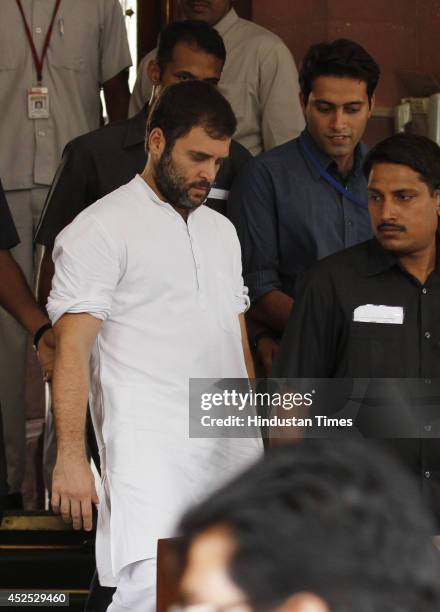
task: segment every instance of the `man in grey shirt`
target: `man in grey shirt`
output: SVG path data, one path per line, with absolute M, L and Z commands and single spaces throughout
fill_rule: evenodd
M 74 137 L 99 127 L 101 119 L 100 90 L 103 86 L 110 120 L 126 116 L 129 96 L 127 68 L 132 65 L 122 10 L 118 0 L 78 0 L 74 2 L 51 0 L 1 0 L 0 69 L 0 107 L 5 118 L 1 129 L 3 153 L 0 157 L 0 173 L 8 202 L 21 243 L 11 251 L 32 287 L 34 280 L 33 234 L 65 144 Z M 0 382 L 3 398 L 5 436 L 7 440 L 8 476 L 11 492 L 19 493 L 25 470 L 24 410 L 24 391 L 26 335 L 4 311 L 0 309 L 0 336 L 3 342 L 0 357 Z
M 294 60 L 286 45 L 273 33 L 250 21 L 240 18 L 232 7 L 232 0 L 206 0 L 202 3 L 191 0 L 180 0 L 179 5 L 183 18 L 201 20 L 214 27 L 221 35 L 226 46 L 227 59 L 222 75 L 220 90 L 230 103 L 238 120 L 238 126 L 234 138 L 254 155 L 270 149 L 299 135 L 304 126 L 304 120 L 299 101 L 298 76 Z M 141 62 L 130 105 L 130 115 L 134 114 L 142 108 L 151 95 L 152 85 L 147 73 L 148 62 L 156 56 L 153 49 Z

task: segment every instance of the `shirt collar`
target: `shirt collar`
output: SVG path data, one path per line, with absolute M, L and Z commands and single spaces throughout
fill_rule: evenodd
M 147 110 L 148 106 L 145 106 L 141 111 L 131 118 L 127 120 L 127 128 L 125 136 L 123 143 L 123 148 L 128 148 L 139 144 L 145 141 L 146 128 L 147 116 Z
M 230 10 L 214 27 L 219 33 L 223 38 L 228 31 L 237 21 L 238 23 L 239 18 L 235 10 L 232 7 Z
M 171 205 L 161 200 L 154 190 L 153 190 L 140 174 L 137 174 L 135 179 L 142 190 L 147 193 L 148 197 L 153 203 L 162 207 L 168 207 L 174 211 Z
M 304 140 L 307 146 L 318 160 L 325 170 L 329 171 L 329 169 L 335 162 L 330 156 L 319 148 L 306 127 L 302 132 L 301 136 Z M 348 176 L 358 176 L 362 171 L 362 166 L 367 150 L 367 148 L 364 143 L 359 142 L 354 151 L 354 162 L 353 167 Z M 312 174 L 316 180 L 320 180 L 320 175 L 319 171 L 314 164 L 306 160 Z
M 400 264 L 399 259 L 397 255 L 383 248 L 376 238 L 374 238 L 368 242 L 368 256 L 366 270 L 365 269 L 366 276 L 374 276 L 388 270 L 394 266 L 398 267 L 404 271 Z M 437 230 L 436 241 L 436 257 L 435 272 L 440 273 L 440 234 Z

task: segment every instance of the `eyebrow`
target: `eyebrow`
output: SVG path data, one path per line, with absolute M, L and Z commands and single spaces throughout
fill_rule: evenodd
M 365 103 L 365 101 L 363 100 L 355 100 L 351 101 L 345 102 L 339 106 L 360 105 L 361 105 Z M 324 99 L 317 99 L 313 101 L 316 105 L 317 103 L 321 104 L 325 104 L 333 107 L 337 106 L 336 104 Z
M 393 189 L 391 193 L 395 194 L 406 193 L 419 193 L 419 191 L 417 188 L 409 187 L 403 187 L 394 190 Z M 383 191 L 377 188 L 373 187 L 368 187 L 368 191 L 383 195 Z
M 174 77 L 175 76 L 191 78 L 195 80 L 196 80 L 196 76 L 192 73 L 189 71 L 183 70 L 179 70 L 174 73 Z
M 190 79 L 197 80 L 201 80 L 204 82 L 212 83 L 217 85 L 220 79 L 219 77 L 209 77 L 202 79 L 198 79 L 196 75 L 195 76 L 192 72 L 185 70 L 179 70 L 175 72 L 174 71 L 174 76 L 177 77 L 184 77 Z
M 222 162 L 226 160 L 230 156 L 221 157 L 217 157 L 213 155 L 211 155 L 203 151 L 195 150 L 189 150 L 189 154 L 193 155 L 202 156 L 206 158 L 204 159 L 214 159 L 218 160 Z

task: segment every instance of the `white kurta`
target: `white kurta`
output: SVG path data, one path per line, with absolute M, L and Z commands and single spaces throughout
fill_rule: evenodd
M 101 585 L 116 585 L 118 572 L 127 564 L 156 555 L 157 538 L 174 536 L 176 524 L 183 511 L 261 455 L 262 445 L 260 439 L 188 439 L 188 378 L 246 378 L 238 315 L 246 309 L 248 301 L 241 274 L 240 248 L 233 224 L 204 205 L 191 213 L 186 224 L 179 213 L 158 198 L 140 176 L 85 210 L 58 237 L 53 251 L 56 270 L 47 310 L 54 324 L 64 313 L 87 312 L 103 321 L 91 358 L 91 407 L 103 465 L 97 540 L 97 562 Z

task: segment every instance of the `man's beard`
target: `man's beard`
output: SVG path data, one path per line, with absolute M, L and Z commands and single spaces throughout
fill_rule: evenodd
M 211 183 L 206 180 L 201 180 L 197 182 L 187 183 L 184 177 L 180 175 L 172 158 L 170 150 L 165 149 L 155 168 L 154 179 L 157 187 L 167 202 L 176 207 L 191 210 L 201 205 L 205 200 L 211 187 Z M 196 200 L 192 199 L 189 194 L 190 189 L 196 187 L 206 189 L 206 195 L 201 194 L 200 198 Z

